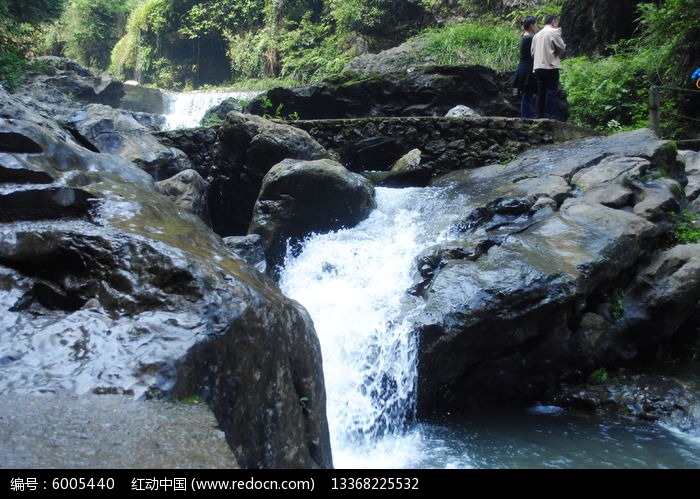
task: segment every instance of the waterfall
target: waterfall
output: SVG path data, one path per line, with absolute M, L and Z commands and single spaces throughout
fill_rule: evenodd
M 200 121 L 208 109 L 217 105 L 228 98 L 234 98 L 244 100 L 249 100 L 258 95 L 258 92 L 241 92 L 203 91 L 193 91 L 195 92 L 171 93 L 163 93 L 163 100 L 165 112 L 164 115 L 166 122 L 164 128 L 170 130 L 181 128 L 187 128 L 199 126 Z
M 411 334 L 413 322 L 424 301 L 405 292 L 413 285 L 414 259 L 422 250 L 438 242 L 452 224 L 464 214 L 466 203 L 449 199 L 442 190 L 427 188 L 390 189 L 377 188 L 377 207 L 367 219 L 354 228 L 310 237 L 305 241 L 298 256 L 287 255 L 280 281 L 281 290 L 305 306 L 313 319 L 321 343 L 328 400 L 327 409 L 336 466 L 371 466 L 357 461 L 365 459 L 373 449 L 384 447 L 386 462 L 373 462 L 379 466 L 402 466 L 400 454 L 406 449 L 400 442 L 414 415 L 416 379 L 416 339 Z

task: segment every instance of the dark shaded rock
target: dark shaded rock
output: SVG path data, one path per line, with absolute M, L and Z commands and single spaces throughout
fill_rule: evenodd
M 208 184 L 195 170 L 189 169 L 181 172 L 168 179 L 161 181 L 155 183 L 155 190 L 159 192 L 172 200 L 174 204 L 200 217 L 205 223 L 209 223 L 208 192 Z
M 605 414 L 611 414 L 636 417 L 648 421 L 658 421 L 681 426 L 681 429 L 697 431 L 697 426 L 693 428 L 683 428 L 684 423 L 697 425 L 696 411 L 700 400 L 695 382 L 691 380 L 683 380 L 682 376 L 641 374 L 623 374 L 613 376 L 602 383 L 590 383 L 567 387 L 555 398 L 557 405 Z
M 274 108 L 283 103 L 285 113 L 296 113 L 303 119 L 358 118 L 376 116 L 443 116 L 452 108 L 460 104 L 467 105 L 483 115 L 496 116 L 517 116 L 518 112 L 508 100 L 502 90 L 496 73 L 488 68 L 477 66 L 460 67 L 434 66 L 409 72 L 360 74 L 354 73 L 345 73 L 334 79 L 330 79 L 315 85 L 290 89 L 276 88 L 252 101 L 246 108 L 249 113 L 264 115 L 263 99 L 269 99 Z
M 300 306 L 284 297 L 275 284 L 238 258 L 233 258 L 217 236 L 200 221 L 154 191 L 151 177 L 122 157 L 89 151 L 38 125 L 20 120 L 0 120 L 0 128 L 41 146 L 42 153 L 0 152 L 0 165 L 20 165 L 55 179 L 51 184 L 7 184 L 0 187 L 6 195 L 0 234 L 0 329 L 4 332 L 0 352 L 0 393 L 43 393 L 56 394 L 123 393 L 139 398 L 177 398 L 199 395 L 209 403 L 241 467 L 331 467 L 332 463 L 325 412 L 325 395 L 319 345 L 309 316 Z M 41 195 L 39 213 L 26 209 L 23 192 Z M 62 217 L 47 221 L 45 210 Z M 87 198 L 94 198 L 88 211 L 82 209 Z
M 119 155 L 133 162 L 153 176 L 157 180 L 163 180 L 191 167 L 189 160 L 183 152 L 178 149 L 164 146 L 150 134 L 148 129 L 142 125 L 130 115 L 110 107 L 97 104 L 91 104 L 66 118 L 66 123 L 74 130 L 74 134 L 84 143 L 90 144 L 96 151 Z
M 285 160 L 272 168 L 266 176 L 256 204 L 249 232 L 261 235 L 265 244 L 268 264 L 273 268 L 281 263 L 285 252 L 288 239 L 293 244 L 313 232 L 326 232 L 355 225 L 367 217 L 371 210 L 375 207 L 374 190 L 369 181 L 359 175 L 349 172 L 341 165 L 331 160 L 304 161 L 294 160 Z
M 380 135 L 364 138 L 355 142 L 351 142 L 345 146 L 340 151 L 340 156 L 346 160 L 357 171 L 380 171 L 389 170 L 393 164 L 406 154 L 405 146 L 399 138 Z
M 12 132 L 7 132 L 3 130 L 0 130 L 0 151 L 14 153 L 12 152 L 25 153 L 41 153 L 42 151 L 41 147 L 36 143 L 23 135 Z
M 103 104 L 117 108 L 124 94 L 124 85 L 112 75 L 106 73 L 96 76 L 71 59 L 49 56 L 36 58 L 37 65 L 44 70 L 34 76 L 31 85 L 35 87 L 46 86 L 56 89 L 78 101 Z
M 623 39 L 633 38 L 634 32 L 637 26 L 636 21 L 639 16 L 637 9 L 642 0 L 620 0 L 613 2 L 602 0 L 569 0 L 562 6 L 561 20 L 564 36 L 567 46 L 567 55 L 572 56 L 600 54 L 605 54 L 609 45 Z
M 0 222 L 7 222 L 23 220 L 37 220 L 81 217 L 87 215 L 92 197 L 88 192 L 75 188 L 51 186 L 42 186 L 30 187 L 22 186 L 7 192 L 3 189 L 0 190 Z
M 391 167 L 388 172 L 363 172 L 363 175 L 373 181 L 376 185 L 386 187 L 398 187 L 421 186 L 427 185 L 432 175 L 432 170 L 421 163 L 422 152 L 418 149 L 413 149 L 397 160 Z M 371 174 L 378 175 L 373 178 Z

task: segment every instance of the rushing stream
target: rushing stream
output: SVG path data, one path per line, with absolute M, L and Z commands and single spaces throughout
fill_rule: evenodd
M 422 300 L 405 293 L 412 284 L 413 262 L 418 253 L 447 237 L 449 227 L 470 211 L 468 198 L 451 199 L 445 191 L 427 188 L 393 189 L 377 188 L 378 208 L 356 228 L 309 237 L 298 256 L 288 255 L 280 281 L 283 292 L 302 303 L 312 316 L 321 342 L 328 399 L 328 414 L 335 465 L 340 468 L 397 468 L 548 467 L 700 467 L 700 440 L 686 433 L 671 432 L 659 425 L 628 421 L 581 418 L 550 411 L 477 416 L 417 424 L 414 419 L 416 373 L 416 339 L 410 335 L 412 321 L 420 310 Z
M 163 97 L 165 124 L 165 129 L 170 130 L 182 128 L 187 128 L 199 126 L 200 121 L 208 109 L 216 105 L 229 98 L 234 98 L 242 100 L 249 100 L 258 94 L 258 92 L 194 91 L 193 92 L 171 93 L 164 93 Z

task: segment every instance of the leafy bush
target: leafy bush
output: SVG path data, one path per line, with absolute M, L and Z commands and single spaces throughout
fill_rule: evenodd
M 650 86 L 655 85 L 690 88 L 689 74 L 700 64 L 700 3 L 695 0 L 666 0 L 662 2 L 640 4 L 640 37 L 612 46 L 613 55 L 596 59 L 579 58 L 563 61 L 562 84 L 568 95 L 572 120 L 578 124 L 604 131 L 611 131 L 608 125 L 611 121 L 623 129 L 635 128 L 647 125 L 648 95 Z M 692 117 L 700 99 L 687 93 L 664 90 L 662 95 L 661 114 L 662 136 L 672 138 L 695 135 L 698 131 L 697 116 Z
M 584 56 L 563 61 L 562 84 L 567 93 L 570 110 L 570 119 L 576 124 L 604 131 L 614 132 L 647 126 L 647 109 L 649 86 L 648 81 L 650 65 L 647 55 L 622 54 L 613 56 L 591 59 Z
M 51 28 L 45 37 L 44 50 L 69 57 L 78 61 L 84 65 L 102 70 L 107 69 L 110 63 L 112 50 L 117 42 L 124 32 L 128 16 L 138 0 L 68 0 L 67 6 L 61 17 Z

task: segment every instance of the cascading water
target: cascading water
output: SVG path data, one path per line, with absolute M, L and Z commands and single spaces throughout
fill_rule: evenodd
M 450 227 L 472 210 L 468 199 L 435 188 L 377 189 L 377 206 L 370 217 L 354 228 L 308 238 L 295 255 L 288 254 L 279 279 L 283 291 L 306 307 L 314 321 L 322 349 L 327 395 L 327 409 L 335 467 L 345 468 L 594 467 L 697 467 L 700 462 L 700 445 L 685 436 L 681 439 L 656 424 L 604 418 L 567 418 L 562 412 L 540 413 L 517 412 L 445 418 L 436 423 L 413 423 L 416 379 L 416 338 L 411 336 L 411 323 L 421 311 L 423 300 L 406 293 L 413 284 L 414 260 L 422 251 L 448 237 Z
M 421 300 L 405 292 L 412 286 L 413 261 L 423 248 L 436 243 L 442 233 L 463 214 L 457 208 L 467 204 L 448 200 L 440 189 L 397 189 L 377 188 L 377 207 L 369 218 L 354 228 L 311 237 L 303 245 L 297 258 L 288 254 L 279 284 L 287 295 L 303 303 L 312 316 L 321 342 L 328 398 L 328 415 L 336 465 L 362 465 L 356 461 L 385 439 L 400 437 L 413 418 L 416 377 L 416 345 L 411 333 L 412 320 L 420 309 Z M 394 456 L 388 466 L 401 465 Z
M 249 100 L 256 96 L 259 92 L 239 92 L 203 91 L 193 91 L 195 92 L 171 93 L 163 93 L 163 96 L 165 124 L 164 129 L 169 130 L 183 128 L 196 127 L 208 109 L 216 105 L 229 98 L 234 98 L 244 100 Z

